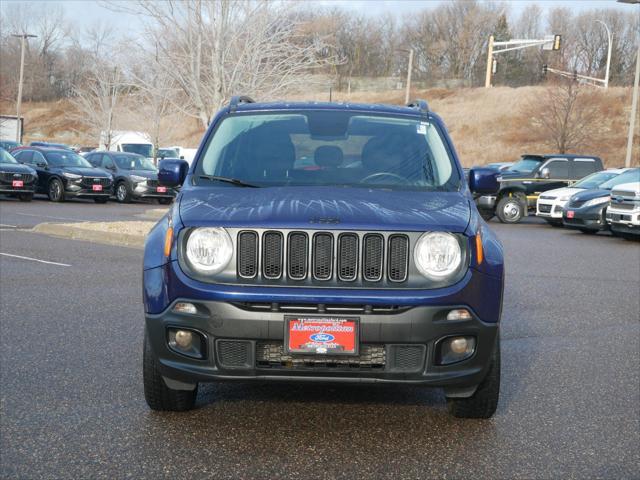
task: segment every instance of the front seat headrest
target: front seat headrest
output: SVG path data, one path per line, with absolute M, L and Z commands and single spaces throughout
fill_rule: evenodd
M 322 167 L 338 167 L 342 165 L 344 156 L 341 148 L 336 146 L 320 146 L 315 150 L 314 157 L 314 161 L 317 166 Z

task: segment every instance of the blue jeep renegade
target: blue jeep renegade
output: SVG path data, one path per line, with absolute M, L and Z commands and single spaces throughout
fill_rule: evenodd
M 246 97 L 235 97 L 213 120 L 190 168 L 183 160 L 165 160 L 158 177 L 164 185 L 183 187 L 170 211 L 152 230 L 146 242 L 143 284 L 146 319 L 143 370 L 146 401 L 154 410 L 187 410 L 194 406 L 198 383 L 231 380 L 338 382 L 413 384 L 443 388 L 452 414 L 459 417 L 489 418 L 495 412 L 499 394 L 500 372 L 499 326 L 504 278 L 502 245 L 480 217 L 450 138 L 441 119 L 421 100 L 404 107 L 380 105 L 321 103 L 256 103 Z

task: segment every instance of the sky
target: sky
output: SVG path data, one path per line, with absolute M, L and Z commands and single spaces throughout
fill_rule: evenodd
M 433 8 L 447 0 L 306 0 L 302 0 L 308 3 L 313 3 L 330 7 L 339 7 L 371 15 L 391 13 L 401 17 L 426 8 Z M 117 24 L 117 28 L 125 30 L 135 29 L 139 22 L 134 16 L 122 13 L 118 13 L 108 10 L 97 1 L 83 0 L 63 0 L 55 2 L 63 5 L 69 17 L 76 25 L 81 26 L 98 21 Z M 502 4 L 516 17 L 529 4 L 536 3 L 544 10 L 559 6 L 570 8 L 575 11 L 597 8 L 612 8 L 617 10 L 631 12 L 638 9 L 633 6 L 619 3 L 614 0 L 539 0 L 535 1 L 519 0 L 494 0 L 493 3 Z M 0 4 L 19 1 L 26 4 L 25 0 L 0 0 Z M 129 0 L 118 0 L 125 3 Z

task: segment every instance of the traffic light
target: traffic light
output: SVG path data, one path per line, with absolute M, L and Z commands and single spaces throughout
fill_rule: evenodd
M 548 69 L 548 67 L 545 63 L 542 67 L 542 73 L 545 77 L 546 76 Z
M 554 51 L 559 50 L 560 50 L 561 44 L 561 35 L 554 35 L 553 48 Z

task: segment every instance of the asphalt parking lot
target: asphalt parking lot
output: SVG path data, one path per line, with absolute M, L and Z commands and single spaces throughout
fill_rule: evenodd
M 28 204 L 1 200 L 0 209 L 0 377 L 0 478 L 583 478 L 638 478 L 640 426 L 640 244 L 602 235 L 592 236 L 550 227 L 533 219 L 512 226 L 490 223 L 505 244 L 507 278 L 502 325 L 502 393 L 498 411 L 491 420 L 462 420 L 449 417 L 441 392 L 410 387 L 214 384 L 200 390 L 197 410 L 185 413 L 158 413 L 148 410 L 143 397 L 141 367 L 143 324 L 141 296 L 142 250 L 54 238 L 30 232 L 26 228 L 43 221 L 134 219 L 155 204 L 107 205 L 79 202 L 57 205 L 42 200 Z

